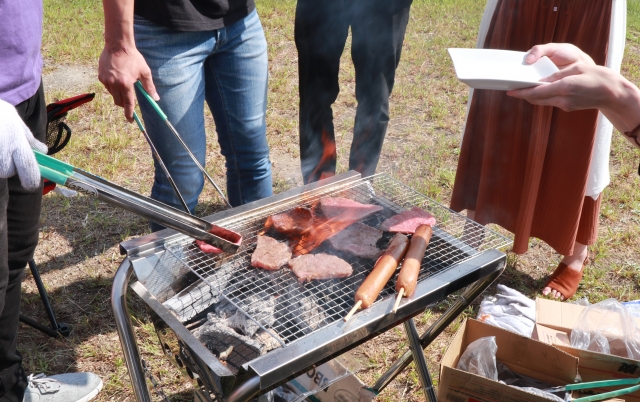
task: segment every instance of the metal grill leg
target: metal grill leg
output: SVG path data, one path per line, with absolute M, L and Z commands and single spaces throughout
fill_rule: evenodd
M 133 266 L 127 257 L 119 267 L 114 277 L 111 295 L 111 303 L 115 318 L 118 333 L 136 399 L 139 402 L 151 402 L 151 398 L 147 386 L 138 348 L 136 342 L 130 317 L 128 313 L 126 298 L 129 281 L 133 272 Z
M 504 264 L 502 268 L 487 276 L 477 281 L 468 287 L 453 305 L 448 308 L 427 330 L 420 338 L 421 348 L 425 348 L 458 316 L 487 288 L 500 276 L 504 270 Z M 391 366 L 369 390 L 377 395 L 401 372 L 413 361 L 412 351 L 407 351 Z
M 428 402 L 437 402 L 437 400 L 433 385 L 430 377 L 427 364 L 415 323 L 413 319 L 409 319 L 403 324 L 410 343 L 410 347 L 417 373 L 421 383 L 425 397 Z

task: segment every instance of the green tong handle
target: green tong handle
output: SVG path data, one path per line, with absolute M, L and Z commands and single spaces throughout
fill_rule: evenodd
M 619 396 L 628 394 L 633 393 L 640 390 L 640 385 L 636 385 L 636 386 L 625 388 L 618 390 L 608 392 L 594 395 L 580 398 L 572 399 L 571 402 L 591 402 L 600 401 L 612 398 Z M 614 380 L 612 381 L 600 381 L 603 382 L 613 382 L 618 380 Z M 592 382 L 587 384 L 594 384 Z
M 143 95 L 148 101 L 154 109 L 160 116 L 162 119 L 166 120 L 168 119 L 166 115 L 161 109 L 157 103 L 147 92 L 142 85 L 142 83 L 138 80 L 135 84 L 136 88 L 140 90 L 140 91 Z
M 584 389 L 600 388 L 605 387 L 614 386 L 629 385 L 633 385 L 640 384 L 640 378 L 626 378 L 628 379 L 605 380 L 600 381 L 586 382 L 571 384 L 566 385 L 565 389 L 568 391 Z
M 34 152 L 40 171 L 42 177 L 61 185 L 65 185 L 70 175 L 72 175 L 74 171 L 74 167 L 67 163 L 58 160 L 41 152 L 34 150 Z

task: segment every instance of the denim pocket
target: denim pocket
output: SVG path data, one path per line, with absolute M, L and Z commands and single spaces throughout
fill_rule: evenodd
M 135 14 L 134 15 L 134 19 L 133 21 L 134 25 L 147 26 L 155 26 L 158 25 L 142 17 Z

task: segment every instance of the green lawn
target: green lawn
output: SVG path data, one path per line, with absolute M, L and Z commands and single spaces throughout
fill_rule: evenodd
M 145 221 L 84 196 L 68 199 L 48 194 L 44 202 L 42 235 L 36 258 L 60 320 L 73 325 L 75 334 L 64 340 L 52 340 L 27 327 L 21 327 L 20 344 L 28 371 L 50 373 L 88 369 L 99 374 L 106 384 L 97 401 L 134 400 L 110 309 L 109 298 L 112 277 L 121 260 L 116 244 L 149 232 Z M 453 184 L 467 99 L 467 87 L 456 81 L 446 47 L 473 47 L 485 3 L 472 0 L 415 0 L 391 103 L 391 120 L 379 168 L 447 206 Z M 615 133 L 611 151 L 612 183 L 604 193 L 598 244 L 591 248 L 592 259 L 577 297 L 586 297 L 593 303 L 611 296 L 623 300 L 640 299 L 640 179 L 636 173 L 640 155 Z M 71 113 L 68 124 L 75 130 L 71 144 L 56 157 L 146 195 L 152 183 L 152 165 L 148 148 L 134 125 L 128 125 L 100 83 L 95 81 L 83 89 L 97 92 L 95 101 Z M 256 0 L 269 43 L 270 87 L 267 123 L 274 168 L 276 192 L 299 184 L 297 124 L 297 62 L 293 36 L 294 0 Z M 95 71 L 102 46 L 102 5 L 96 0 L 45 0 L 45 31 L 44 35 L 45 77 L 68 66 L 83 66 Z M 190 386 L 162 354 L 141 302 L 130 300 L 141 353 L 173 400 L 191 400 Z M 532 238 L 530 250 L 525 256 L 509 255 L 507 272 L 498 280 L 534 298 L 546 278 L 561 258 L 541 241 Z M 359 376 L 370 385 L 408 346 L 401 330 L 396 328 L 357 349 L 353 354 L 364 366 Z M 334 109 L 340 171 L 346 170 L 355 106 L 353 69 L 346 46 L 341 68 L 341 92 Z M 628 31 L 623 73 L 636 83 L 640 83 L 640 0 L 628 1 Z M 410 367 L 378 398 L 383 401 L 422 400 L 415 371 Z M 207 129 L 212 139 L 208 145 L 208 169 L 218 184 L 224 182 L 224 167 L 215 138 L 212 118 L 207 116 Z M 452 335 L 460 323 L 459 319 L 425 351 L 437 382 L 438 363 Z M 24 283 L 24 312 L 46 321 L 31 278 Z M 209 185 L 201 198 L 201 215 L 225 208 Z M 438 317 L 446 303 L 416 319 L 421 329 Z M 75 95 L 79 92 L 61 88 L 47 94 L 49 101 Z M 472 308 L 464 316 L 476 316 Z

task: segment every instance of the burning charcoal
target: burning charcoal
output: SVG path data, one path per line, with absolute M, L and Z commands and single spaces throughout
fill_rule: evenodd
M 272 326 L 275 321 L 275 317 L 274 312 L 276 304 L 276 298 L 272 296 L 262 297 L 253 294 L 242 302 L 242 308 L 252 317 L 266 327 Z M 248 318 L 243 312 L 238 310 L 235 314 L 227 318 L 227 325 L 232 328 L 237 329 L 248 336 L 253 336 L 260 328 L 256 322 Z
M 237 310 L 235 306 L 225 299 L 223 299 L 219 304 L 215 306 L 215 313 L 216 313 L 218 317 L 225 319 L 235 314 Z
M 254 337 L 255 340 L 261 343 L 265 346 L 266 352 L 279 348 L 282 345 L 274 337 L 274 336 L 267 332 L 260 330 Z
M 226 325 L 226 321 L 219 318 L 212 314 L 208 314 L 208 322 L 193 331 L 193 335 L 197 338 L 204 344 L 218 357 L 232 346 L 234 348 L 227 358 L 227 362 L 239 368 L 243 364 L 265 353 L 267 349 L 265 345 L 249 337 L 239 334 L 234 330 Z
M 227 325 L 232 328 L 236 329 L 240 331 L 247 336 L 253 336 L 260 328 L 258 324 L 247 317 L 244 313 L 240 311 L 236 311 L 236 313 L 226 319 Z
M 304 293 L 304 288 L 297 283 L 293 283 L 288 286 L 286 291 L 278 298 L 278 304 L 277 311 L 282 316 L 278 321 L 293 321 L 304 333 L 308 333 L 319 327 L 324 321 L 326 317 L 321 307 L 319 306 L 315 297 Z
M 211 305 L 219 300 L 220 294 L 207 283 L 202 280 L 188 287 L 178 294 L 165 302 L 164 306 L 174 311 L 182 323 L 192 318 L 197 314 L 203 311 Z
M 326 317 L 322 309 L 318 305 L 317 300 L 313 297 L 307 296 L 302 298 L 298 302 L 300 309 L 300 318 L 313 330 L 317 329 L 318 327 L 322 325 Z

